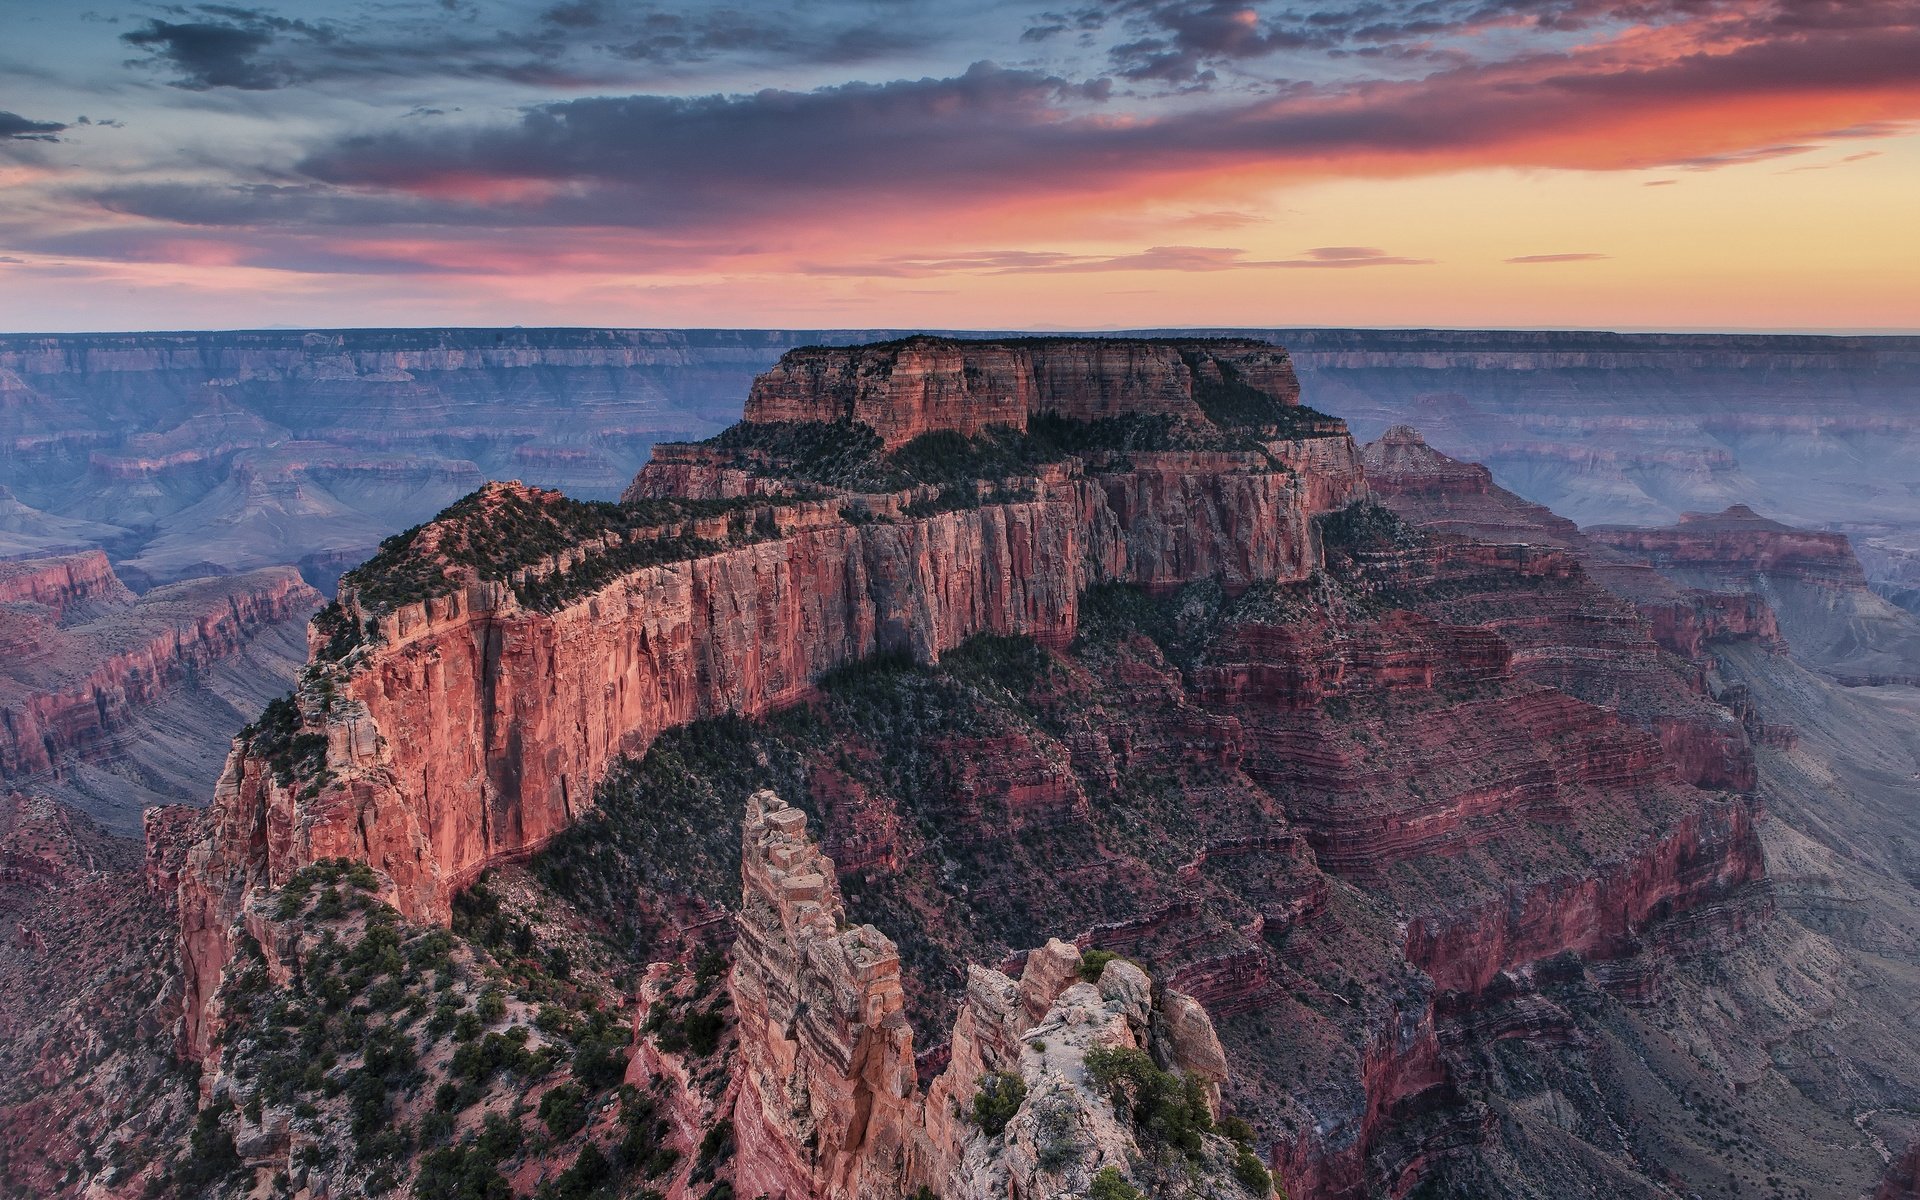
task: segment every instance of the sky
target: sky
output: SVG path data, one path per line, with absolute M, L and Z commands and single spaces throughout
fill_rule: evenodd
M 733 5 L 662 0 L 432 0 L 187 4 L 0 0 L 0 329 L 14 331 L 452 325 L 1026 328 L 1303 325 L 1920 331 L 1920 0 L 751 0 Z

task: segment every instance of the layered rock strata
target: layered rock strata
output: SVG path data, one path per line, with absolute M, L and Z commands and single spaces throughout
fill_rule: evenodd
M 1345 437 L 1258 440 L 1239 430 L 1202 449 L 1100 448 L 1021 462 L 1022 473 L 885 494 L 819 486 L 776 497 L 688 502 L 641 494 L 613 526 L 548 494 L 502 484 L 396 547 L 379 571 L 348 578 L 339 607 L 315 627 L 313 679 L 276 723 L 238 746 L 219 799 L 179 873 L 191 1048 L 204 1057 L 219 1040 L 212 996 L 246 902 L 314 858 L 369 861 L 403 913 L 443 920 L 453 891 L 484 867 L 530 852 L 581 815 L 606 764 L 699 717 L 760 713 L 811 699 L 830 667 L 889 650 L 932 674 L 976 633 L 1025 635 L 969 653 L 1039 655 L 970 681 L 934 706 L 883 703 L 885 727 L 828 727 L 833 752 L 802 746 L 825 832 L 896 933 L 952 971 L 902 974 L 892 941 L 839 923 L 837 873 L 763 797 L 742 853 L 751 886 L 734 979 L 744 1062 L 736 1124 L 744 1186 L 775 1195 L 965 1194 L 980 1181 L 1050 1194 L 1086 1186 L 1045 1153 L 980 1152 L 952 1112 L 992 1072 L 1047 1086 L 1054 1035 L 1026 1037 L 1069 1003 L 1060 1031 L 1121 1030 L 1151 1052 L 1157 1027 L 1195 1047 L 1207 1004 L 1245 1077 L 1224 1082 L 1295 1189 L 1358 1195 L 1381 1177 L 1404 1191 L 1430 1162 L 1479 1136 L 1449 1089 L 1472 1068 L 1451 1050 L 1532 1010 L 1519 980 L 1553 959 L 1590 959 L 1592 987 L 1656 994 L 1637 962 L 1649 946 L 1765 915 L 1751 814 L 1738 796 L 1752 768 L 1740 721 L 1692 690 L 1630 606 L 1593 584 L 1576 554 L 1549 544 L 1484 545 L 1420 533 L 1355 500 L 1366 487 Z M 1074 982 L 1061 953 L 1029 955 L 1022 977 L 974 969 L 1055 930 L 1152 961 L 1162 978 L 1197 997 L 1134 1020 L 1126 969 L 1106 968 L 1116 992 Z M 536 545 L 558 528 L 558 546 L 490 569 L 502 529 Z M 1201 1049 L 1183 1067 L 1218 1083 L 1224 1056 Z M 1403 1118 L 1414 1109 L 1446 1116 L 1435 1131 Z M 917 1064 L 908 1026 L 937 1043 Z M 915 1068 L 945 1073 L 922 1100 Z M 1294 1090 L 1309 1069 L 1328 1089 Z
M 1659 528 L 1600 526 L 1586 530 L 1587 537 L 1608 551 L 1705 595 L 1723 628 L 1745 623 L 1786 646 L 1842 684 L 1920 683 L 1920 619 L 1869 590 L 1864 570 L 1845 534 L 1794 528 L 1738 504 L 1716 514 L 1685 513 L 1676 525 Z
M 95 553 L 6 565 L 0 572 L 0 741 L 0 777 L 19 778 L 52 771 L 62 762 L 108 753 L 115 733 L 128 727 L 140 711 L 216 663 L 239 654 L 261 629 L 311 614 L 321 599 L 291 568 L 268 568 L 246 574 L 169 585 L 136 598 L 117 579 L 103 555 Z
M 925 433 L 948 430 L 972 436 L 993 427 L 1025 429 L 1030 415 L 1047 414 L 1079 421 L 1150 414 L 1204 424 L 1207 418 L 1195 395 L 1209 387 L 1242 385 L 1285 405 L 1298 404 L 1299 387 L 1286 351 L 1270 343 L 1251 340 L 1144 341 L 1132 339 L 1033 339 L 1006 343 L 920 337 L 848 350 L 822 347 L 795 350 L 755 381 L 742 418 L 749 422 L 858 422 L 874 430 L 889 450 Z

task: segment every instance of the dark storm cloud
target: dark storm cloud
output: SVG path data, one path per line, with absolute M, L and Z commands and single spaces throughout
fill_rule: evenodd
M 330 40 L 329 34 L 305 23 L 225 6 L 202 6 L 202 12 L 228 19 L 177 22 L 150 19 L 144 27 L 121 35 L 121 41 L 152 55 L 147 61 L 177 72 L 173 85 L 192 90 L 227 88 L 246 90 L 270 90 L 285 87 L 306 77 L 289 59 L 266 53 L 283 37 L 314 41 Z
M 69 127 L 63 123 L 33 120 L 9 111 L 0 111 L 0 141 L 22 141 L 55 142 L 59 140 L 58 135 Z
M 729 60 L 832 66 L 869 61 L 923 44 L 928 34 L 901 20 L 851 19 L 824 8 L 816 19 L 697 4 L 683 9 L 607 3 L 603 0 L 564 0 L 520 21 L 479 20 L 450 4 L 447 16 L 383 22 L 287 18 L 266 9 L 217 4 L 169 8 L 170 19 L 150 18 L 120 40 L 147 55 L 131 64 L 163 70 L 180 89 L 266 91 L 337 80 L 467 78 L 560 88 L 630 84 L 647 73 L 636 66 L 669 67 Z

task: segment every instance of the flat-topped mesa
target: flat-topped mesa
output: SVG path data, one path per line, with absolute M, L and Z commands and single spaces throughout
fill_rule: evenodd
M 753 385 L 743 417 L 747 422 L 853 422 L 868 425 L 891 450 L 925 433 L 948 430 L 972 436 L 995 426 L 1026 429 L 1030 415 L 1047 414 L 1082 421 L 1119 417 L 1170 415 L 1188 423 L 1224 422 L 1227 407 L 1297 406 L 1300 388 L 1286 350 L 1251 339 L 1191 339 L 1045 338 L 981 341 L 914 336 L 900 341 L 853 347 L 809 347 L 789 352 Z
M 1735 569 L 1757 575 L 1768 575 L 1850 590 L 1867 586 L 1864 573 L 1845 534 L 1796 528 L 1762 516 L 1746 505 L 1734 505 L 1718 513 L 1685 513 L 1674 526 L 1655 528 L 1592 526 L 1584 532 L 1594 541 L 1646 558 L 1662 569 L 1728 571 Z

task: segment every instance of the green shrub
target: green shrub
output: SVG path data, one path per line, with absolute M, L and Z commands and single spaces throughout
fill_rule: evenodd
M 999 1136 L 1026 1100 L 1027 1089 L 1023 1079 L 1019 1075 L 1008 1072 L 994 1072 L 980 1076 L 978 1083 L 979 1089 L 972 1100 L 971 1117 L 973 1123 L 989 1136 Z
M 542 1098 L 539 1108 L 539 1116 L 555 1139 L 563 1139 L 578 1131 L 586 1123 L 585 1094 L 579 1087 L 570 1084 L 560 1084 L 548 1091 Z
M 1272 1190 L 1272 1178 L 1270 1172 L 1258 1156 L 1248 1146 L 1240 1145 L 1237 1150 L 1233 1166 L 1235 1177 L 1245 1188 L 1256 1196 L 1264 1198 L 1270 1195 Z
M 731 1150 L 733 1138 L 733 1123 L 728 1119 L 722 1118 L 706 1131 L 699 1148 L 699 1158 L 703 1163 L 722 1158 Z
M 612 1165 L 597 1144 L 590 1141 L 581 1150 L 574 1163 L 550 1183 L 542 1187 L 538 1194 L 541 1200 L 589 1200 L 610 1191 L 616 1177 Z
M 1090 1200 L 1145 1200 L 1144 1194 L 1127 1182 L 1116 1167 L 1105 1167 L 1093 1177 L 1088 1192 Z
M 1254 1141 L 1255 1132 L 1249 1123 L 1237 1116 L 1229 1116 L 1221 1119 L 1217 1125 L 1219 1132 L 1233 1141 L 1245 1145 L 1250 1145 Z
M 724 1027 L 724 1014 L 717 1008 L 695 1013 L 687 1017 L 681 1024 L 689 1049 L 696 1055 L 702 1057 L 712 1054 L 717 1047 Z
M 1100 949 L 1089 949 L 1083 953 L 1078 969 L 1081 979 L 1089 983 L 1097 983 L 1109 963 L 1121 957 L 1117 952 Z
M 1110 1099 L 1117 1114 L 1130 1119 L 1140 1140 L 1148 1146 L 1170 1146 L 1188 1155 L 1201 1149 L 1201 1137 L 1213 1128 L 1204 1083 L 1194 1076 L 1177 1076 L 1156 1067 L 1147 1052 L 1137 1049 L 1098 1048 L 1088 1053 L 1085 1060 L 1090 1082 Z

